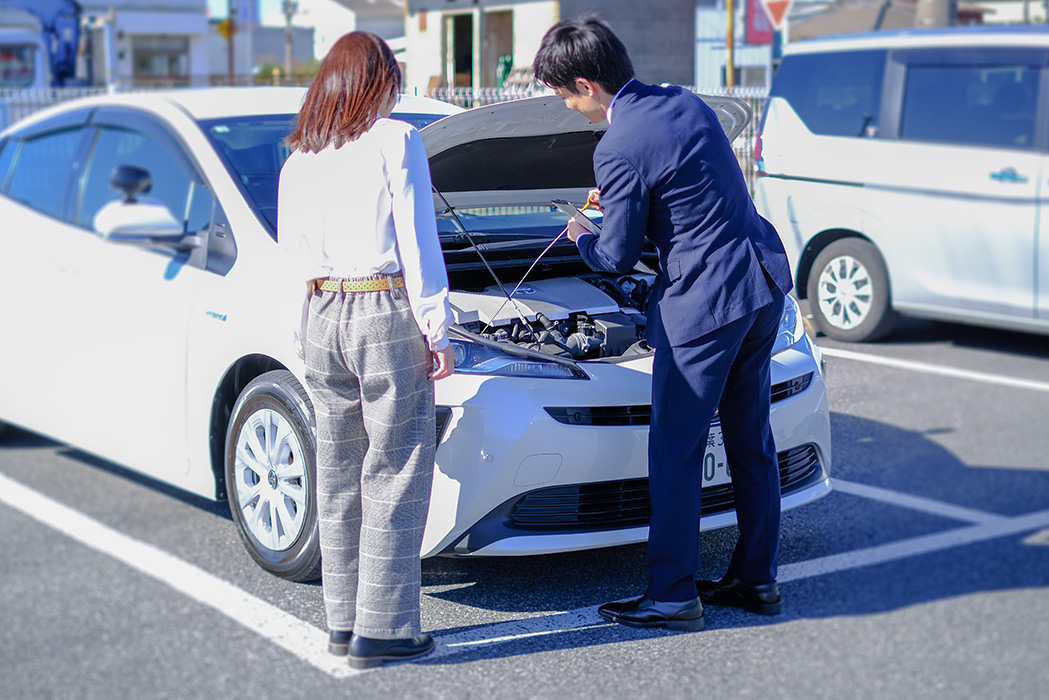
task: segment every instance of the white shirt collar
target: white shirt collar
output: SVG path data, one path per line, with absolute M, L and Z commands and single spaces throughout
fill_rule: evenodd
M 623 91 L 625 87 L 636 79 L 632 78 L 626 82 L 615 95 L 609 106 L 606 111 L 606 118 L 610 125 L 611 122 L 613 108 L 616 101 Z

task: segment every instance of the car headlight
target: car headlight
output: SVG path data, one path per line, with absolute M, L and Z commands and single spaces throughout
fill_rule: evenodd
M 797 301 L 788 294 L 785 299 L 784 309 L 772 353 L 774 355 L 787 349 L 802 339 L 806 335 L 802 315 Z
M 523 350 L 519 351 L 509 348 L 505 349 L 496 344 L 476 342 L 465 339 L 450 339 L 455 356 L 455 373 L 500 376 L 557 379 L 589 379 L 587 375 L 572 362 L 544 358 L 537 353 Z

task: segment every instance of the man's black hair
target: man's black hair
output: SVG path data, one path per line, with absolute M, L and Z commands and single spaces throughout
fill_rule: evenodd
M 534 61 L 534 74 L 538 82 L 549 87 L 569 89 L 573 93 L 578 91 L 575 84 L 576 78 L 583 78 L 597 84 L 610 94 L 616 94 L 623 85 L 634 77 L 634 69 L 625 47 L 606 22 L 595 15 L 585 15 L 577 18 L 561 20 L 544 35 Z

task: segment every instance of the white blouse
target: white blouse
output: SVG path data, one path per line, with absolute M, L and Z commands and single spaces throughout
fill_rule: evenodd
M 396 120 L 379 118 L 367 132 L 337 149 L 331 146 L 316 154 L 294 151 L 280 171 L 278 205 L 278 238 L 282 247 L 290 253 L 304 281 L 322 277 L 349 278 L 403 272 L 407 295 L 417 323 L 433 351 L 447 346 L 446 331 L 452 319 L 448 298 L 447 275 L 437 234 L 428 161 L 419 133 L 414 127 Z

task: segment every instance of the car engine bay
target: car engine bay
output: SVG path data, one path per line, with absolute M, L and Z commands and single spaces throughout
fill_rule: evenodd
M 611 359 L 647 354 L 651 352 L 645 341 L 645 314 L 656 276 L 647 274 L 611 275 L 594 274 L 519 283 L 515 288 L 492 286 L 478 292 L 450 291 L 449 298 L 456 323 L 468 331 L 491 341 L 511 344 L 544 354 L 580 360 Z

